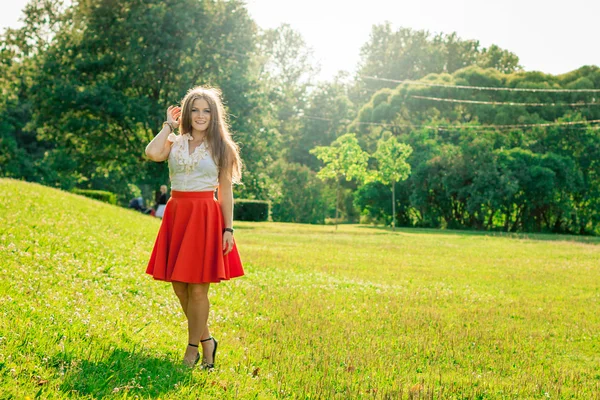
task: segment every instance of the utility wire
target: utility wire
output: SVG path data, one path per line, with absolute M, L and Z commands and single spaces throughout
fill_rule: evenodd
M 347 123 L 351 123 L 353 122 L 359 125 L 369 125 L 376 126 L 399 127 L 425 128 L 434 129 L 503 129 L 526 128 L 545 127 L 566 126 L 570 126 L 586 124 L 596 124 L 600 123 L 600 120 L 578 121 L 556 122 L 550 123 L 526 124 L 485 125 L 424 125 L 402 124 L 384 123 L 353 121 L 345 119 L 338 122 Z M 301 118 L 332 122 L 334 119 L 305 115 L 299 117 Z M 578 129 L 587 129 L 590 127 L 581 127 Z M 600 126 L 594 126 L 593 129 L 600 128 Z
M 530 88 L 521 88 L 499 87 L 489 87 L 475 86 L 459 85 L 439 84 L 420 81 L 406 80 L 399 80 L 366 76 L 359 76 L 362 78 L 370 80 L 381 81 L 396 83 L 403 83 L 411 85 L 451 88 L 476 90 L 489 91 L 503 91 L 526 92 L 549 92 L 572 93 L 600 93 L 600 89 L 552 89 Z
M 440 102 L 463 103 L 471 104 L 494 105 L 517 106 L 540 107 L 552 107 L 550 106 L 559 107 L 561 106 L 566 107 L 575 107 L 596 106 L 600 106 L 600 102 L 571 103 L 531 103 L 509 102 L 485 101 L 469 100 L 446 98 L 431 97 L 425 96 L 411 95 L 412 98 L 428 100 Z

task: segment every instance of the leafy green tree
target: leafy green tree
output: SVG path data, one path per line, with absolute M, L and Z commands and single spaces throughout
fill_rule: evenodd
M 269 171 L 279 177 L 278 190 L 272 192 L 280 194 L 277 196 L 273 196 L 272 217 L 274 221 L 319 224 L 323 224 L 326 213 L 326 201 L 324 197 L 325 187 L 325 183 L 316 177 L 316 173 L 306 166 L 299 164 L 290 164 L 281 159 Z
M 35 130 L 25 127 L 32 118 L 32 110 L 34 106 L 31 100 L 31 89 L 36 73 L 40 70 L 39 57 L 47 49 L 52 38 L 67 22 L 64 3 L 59 0 L 30 0 L 23 9 L 23 26 L 17 29 L 6 28 L 0 37 L 0 176 L 7 176 L 45 183 L 48 183 L 48 178 L 52 173 L 52 168 L 42 161 L 45 152 L 52 147 L 50 143 L 38 140 Z
M 391 185 L 392 199 L 392 227 L 395 231 L 396 207 L 395 191 L 396 183 L 407 179 L 410 173 L 410 165 L 406 161 L 412 152 L 412 147 L 404 143 L 399 143 L 396 137 L 392 136 L 385 140 L 380 140 L 377 151 L 374 155 L 378 162 L 378 167 L 375 178 L 386 185 Z
M 354 133 L 349 133 L 339 137 L 329 146 L 318 146 L 310 151 L 325 164 L 318 173 L 317 177 L 323 180 L 333 180 L 336 185 L 336 214 L 335 218 L 336 230 L 339 214 L 339 196 L 341 180 L 344 179 L 349 181 L 355 179 L 360 181 L 364 180 L 367 176 L 366 168 L 368 163 L 369 155 L 363 151 Z
M 504 229 L 508 231 L 529 230 L 542 230 L 545 221 L 548 227 L 552 226 L 550 218 L 554 219 L 551 210 L 557 206 L 554 202 L 556 195 L 560 196 L 562 190 L 570 191 L 567 185 L 572 186 L 568 179 L 574 165 L 571 160 L 551 153 L 540 155 L 524 149 L 516 148 L 509 150 L 498 151 L 498 163 L 503 175 L 509 175 L 509 179 L 513 184 L 513 189 L 509 198 L 505 199 L 504 206 Z M 563 217 L 559 215 L 559 220 Z
M 591 106 L 574 106 L 570 104 L 593 102 L 593 94 L 584 92 L 566 92 L 462 90 L 448 86 L 423 86 L 402 84 L 394 89 L 383 89 L 375 93 L 359 112 L 357 118 L 348 128 L 356 131 L 367 149 L 373 149 L 380 137 L 390 133 L 412 146 L 414 151 L 409 160 L 413 172 L 407 181 L 399 186 L 399 192 L 410 197 L 410 210 L 400 210 L 398 217 L 418 225 L 439 227 L 591 233 L 600 231 L 598 179 L 600 175 L 597 129 L 584 122 L 600 118 L 600 108 Z M 432 74 L 422 79 L 426 84 L 458 85 L 530 89 L 600 89 L 600 67 L 584 67 L 563 75 L 555 76 L 534 72 L 505 73 L 495 70 L 471 66 L 451 74 Z M 481 104 L 438 102 L 416 97 L 423 96 L 485 102 L 557 103 L 541 107 L 500 104 Z M 494 125 L 518 125 L 497 130 Z M 532 128 L 526 124 L 553 124 Z M 570 122 L 574 125 L 557 125 Z
M 389 199 L 389 188 L 380 182 L 376 181 L 365 182 L 365 185 L 360 185 L 354 193 L 354 206 L 361 211 L 360 223 L 381 223 L 385 225 L 391 223 L 392 209 Z
M 255 49 L 255 26 L 241 2 L 160 1 L 156 0 L 141 2 L 133 0 L 117 2 L 103 1 L 75 3 L 68 11 L 70 24 L 64 24 L 38 58 L 38 68 L 32 79 L 31 95 L 32 117 L 28 129 L 37 133 L 37 139 L 53 143 L 54 148 L 47 151 L 44 162 L 50 163 L 63 157 L 54 157 L 53 152 L 59 152 L 75 163 L 63 175 L 59 170 L 67 164 L 55 164 L 57 184 L 64 187 L 74 185 L 73 180 L 60 178 L 72 171 L 79 175 L 76 184 L 97 189 L 109 189 L 122 193 L 127 192 L 128 182 L 161 184 L 167 180 L 166 165 L 146 162 L 143 153 L 144 145 L 159 128 L 167 105 L 177 103 L 189 88 L 198 84 L 217 84 L 223 91 L 226 106 L 233 116 L 231 123 L 248 169 L 253 172 L 260 169 L 260 160 L 268 160 L 270 155 L 269 138 L 271 130 L 262 130 L 261 116 L 258 111 L 262 98 L 251 76 L 251 55 Z M 244 189 L 259 192 L 260 179 L 251 176 Z
M 574 170 L 566 167 L 556 169 L 562 180 L 561 186 L 567 191 L 554 199 L 556 204 L 560 204 L 560 214 L 563 218 L 555 222 L 554 231 L 560 231 L 566 229 L 579 234 L 589 234 L 594 232 L 594 228 L 600 225 L 600 131 L 595 127 L 583 125 L 575 126 L 551 127 L 544 131 L 539 140 L 531 145 L 531 150 L 540 153 L 552 153 L 558 156 L 572 160 Z M 559 121 L 570 122 L 581 120 L 581 115 L 569 115 Z
M 507 50 L 502 49 L 496 45 L 492 45 L 488 48 L 483 48 L 478 56 L 476 64 L 477 65 L 483 68 L 492 68 L 505 73 L 511 73 L 520 69 L 519 64 L 519 58 L 513 53 Z M 455 69 L 456 70 L 468 66 L 467 64 Z
M 281 26 L 261 32 L 258 39 L 257 57 L 259 66 L 258 77 L 262 91 L 267 97 L 269 103 L 266 109 L 273 117 L 274 126 L 279 134 L 280 148 L 286 158 L 290 161 L 298 161 L 288 155 L 288 150 L 295 137 L 302 128 L 302 123 L 300 116 L 305 109 L 308 95 L 308 89 L 311 85 L 318 70 L 314 65 L 312 51 L 306 44 L 303 37 L 288 24 L 282 24 Z
M 288 149 L 288 158 L 294 162 L 304 164 L 316 171 L 320 168 L 321 164 L 314 155 L 310 153 L 310 149 L 319 146 L 326 146 L 345 133 L 348 122 L 354 119 L 356 112 L 355 108 L 348 97 L 348 84 L 344 81 L 345 75 L 338 75 L 333 82 L 328 82 L 318 85 L 308 96 L 306 107 L 300 121 L 300 127 L 289 140 Z
M 494 68 L 504 72 L 514 72 L 520 70 L 518 57 L 512 53 L 493 45 L 488 48 L 482 48 L 477 40 L 465 40 L 458 37 L 456 33 L 432 35 L 429 31 L 411 29 L 402 27 L 395 31 L 389 22 L 373 26 L 369 41 L 362 46 L 358 72 L 357 84 L 351 97 L 354 102 L 365 102 L 374 91 L 390 86 L 390 82 L 370 80 L 362 77 L 367 76 L 401 80 L 408 79 L 413 80 L 422 78 L 431 73 L 452 73 L 466 67 L 476 65 L 486 68 Z
M 358 111 L 357 122 L 363 123 L 356 128 L 361 137 L 374 128 L 370 124 L 385 123 L 391 125 L 388 129 L 397 134 L 401 132 L 403 125 L 428 125 L 446 123 L 454 124 L 471 123 L 502 125 L 529 124 L 552 122 L 572 113 L 574 109 L 580 110 L 580 119 L 600 119 L 600 107 L 574 107 L 569 105 L 575 103 L 593 102 L 593 97 L 588 93 L 559 93 L 516 91 L 468 90 L 448 87 L 401 84 L 393 89 L 383 89 L 373 94 L 370 100 Z M 600 87 L 600 67 L 584 67 L 571 73 L 559 76 L 555 76 L 534 72 L 523 72 L 506 74 L 494 69 L 483 69 L 474 65 L 457 71 L 452 74 L 431 74 L 421 80 L 424 84 L 441 85 L 458 85 L 524 89 L 552 89 L 585 88 L 592 89 Z M 432 101 L 414 96 L 486 102 L 511 103 L 541 103 L 550 105 L 541 107 L 529 107 L 506 104 L 476 104 Z

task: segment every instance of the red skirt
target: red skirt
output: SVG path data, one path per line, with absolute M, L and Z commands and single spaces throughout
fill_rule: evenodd
M 220 205 L 214 196 L 214 191 L 198 192 L 190 192 L 172 191 L 171 197 L 167 203 L 162 221 L 146 271 L 156 280 L 195 283 L 219 282 L 244 275 L 242 264 L 235 242 L 232 251 L 225 256 L 222 243 L 224 220 Z

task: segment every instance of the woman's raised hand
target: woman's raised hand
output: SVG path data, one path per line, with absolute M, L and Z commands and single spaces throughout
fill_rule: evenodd
M 180 124 L 181 108 L 177 106 L 169 106 L 167 110 L 167 122 L 173 127 L 179 127 Z

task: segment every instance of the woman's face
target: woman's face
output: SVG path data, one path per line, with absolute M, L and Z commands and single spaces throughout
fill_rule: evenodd
M 199 99 L 195 99 L 192 104 L 191 115 L 191 123 L 193 131 L 204 132 L 208 129 L 211 118 L 211 111 L 208 103 L 205 99 L 201 98 Z

